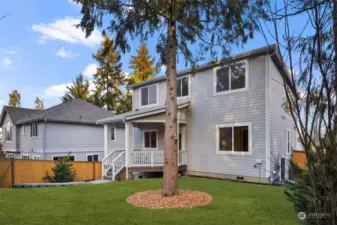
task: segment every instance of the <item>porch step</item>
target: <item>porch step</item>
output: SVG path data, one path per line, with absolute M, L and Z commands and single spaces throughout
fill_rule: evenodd
M 107 180 L 112 181 L 112 176 L 103 176 L 103 180 Z

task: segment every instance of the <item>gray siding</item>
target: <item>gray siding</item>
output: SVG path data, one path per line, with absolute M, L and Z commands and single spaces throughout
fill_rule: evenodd
M 75 152 L 70 155 L 75 155 L 75 161 L 87 161 L 87 155 L 90 154 L 99 154 L 99 161 L 101 161 L 104 157 L 104 152 L 102 151 L 92 151 L 88 152 Z M 68 154 L 66 153 L 49 153 L 45 154 L 45 160 L 53 160 L 53 156 L 64 156 Z
M 125 128 L 120 126 L 117 126 L 116 129 L 116 134 L 115 141 L 112 141 L 111 138 L 111 125 L 108 125 L 108 154 L 113 150 L 125 150 Z
M 20 136 L 19 147 L 20 152 L 25 154 L 26 153 L 32 153 L 30 154 L 39 153 L 43 153 L 43 139 L 45 128 L 45 124 L 43 123 L 38 123 L 38 136 L 36 137 L 31 137 L 30 126 L 30 124 L 25 125 L 25 135 L 23 132 L 23 125 L 17 127 L 19 131 L 18 134 Z
M 270 76 L 270 101 L 269 105 L 270 113 L 270 150 L 271 154 L 270 158 L 271 162 L 270 172 L 274 171 L 279 163 L 279 157 L 286 157 L 286 129 L 290 129 L 293 133 L 293 146 L 295 146 L 295 137 L 296 137 L 293 120 L 289 114 L 284 111 L 282 104 L 285 99 L 285 95 L 283 83 L 283 80 L 279 72 L 273 62 L 270 60 L 269 64 Z
M 157 94 L 158 98 L 157 100 L 158 105 L 165 105 L 166 95 L 166 82 L 160 82 L 155 84 L 159 85 L 157 87 Z M 133 99 L 132 99 L 133 104 L 132 106 L 133 110 L 139 109 L 141 107 L 140 104 L 140 95 L 141 89 L 142 87 L 134 89 L 133 90 Z
M 104 141 L 103 126 L 92 126 L 75 124 L 51 123 L 46 123 L 45 138 L 45 152 L 47 157 L 60 154 L 72 152 L 72 153 L 81 155 L 81 157 L 76 157 L 76 160 L 83 160 L 85 155 L 85 154 L 89 153 L 104 152 Z
M 249 90 L 223 95 L 213 96 L 213 70 L 211 69 L 201 72 L 191 77 L 191 105 L 189 109 L 186 130 L 186 148 L 188 152 L 187 160 L 188 164 L 188 170 L 195 171 L 226 174 L 231 174 L 257 177 L 259 173 L 258 169 L 254 168 L 257 159 L 263 160 L 261 171 L 261 177 L 264 177 L 265 165 L 265 57 L 257 57 L 249 60 Z M 226 155 L 216 154 L 216 125 L 230 123 L 243 123 L 248 122 L 252 124 L 252 155 Z
M 144 147 L 144 131 L 147 130 L 156 130 L 158 133 L 158 137 L 157 141 L 158 145 L 158 150 L 164 150 L 164 139 L 165 129 L 163 124 L 151 123 L 147 124 L 143 124 L 139 125 L 139 128 L 134 129 L 134 149 L 139 150 L 143 149 Z
M 17 129 L 15 125 L 14 126 L 8 114 L 6 114 L 3 125 L 2 130 L 2 134 L 3 150 L 6 151 L 16 151 L 17 149 L 17 137 L 16 132 L 17 134 Z M 12 141 L 6 141 L 5 138 L 5 133 L 6 133 L 5 129 L 7 125 L 8 121 L 11 124 L 12 128 Z

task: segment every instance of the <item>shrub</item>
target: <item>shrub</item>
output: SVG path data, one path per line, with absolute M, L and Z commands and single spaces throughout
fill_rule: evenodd
M 58 160 L 54 162 L 55 166 L 52 170 L 54 174 L 54 176 L 53 177 L 49 175 L 48 171 L 46 171 L 46 177 L 43 178 L 43 180 L 48 180 L 48 182 L 53 183 L 72 182 L 74 179 L 76 175 L 76 171 L 73 167 L 72 163 L 70 161 L 70 152 L 67 156 L 63 157 L 62 157 Z

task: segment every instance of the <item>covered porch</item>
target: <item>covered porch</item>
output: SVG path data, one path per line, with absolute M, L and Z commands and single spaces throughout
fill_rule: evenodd
M 105 156 L 102 162 L 103 177 L 111 177 L 112 180 L 115 180 L 117 175 L 125 169 L 127 179 L 130 172 L 159 172 L 163 171 L 164 161 L 164 144 L 165 122 L 165 108 L 158 108 L 156 109 L 147 109 L 131 112 L 113 117 L 105 119 L 104 124 L 104 136 Z M 177 142 L 178 146 L 178 151 L 177 158 L 179 171 L 186 170 L 187 160 L 186 137 L 186 127 L 187 123 L 186 118 L 188 103 L 178 105 L 178 126 L 177 128 L 178 138 Z

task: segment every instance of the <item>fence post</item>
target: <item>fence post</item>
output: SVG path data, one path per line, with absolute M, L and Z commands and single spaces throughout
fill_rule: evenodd
M 95 161 L 93 161 L 93 180 L 95 180 L 95 171 L 96 173 L 95 168 Z
M 10 187 L 13 188 L 14 187 L 15 177 L 15 173 L 14 175 L 15 171 L 15 169 L 14 171 L 15 167 L 14 165 L 15 161 L 14 158 L 11 158 L 11 183 Z

